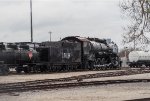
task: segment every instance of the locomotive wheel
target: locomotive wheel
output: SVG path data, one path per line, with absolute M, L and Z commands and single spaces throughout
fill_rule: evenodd
M 55 66 L 52 66 L 51 68 L 51 72 L 55 72 L 54 71 Z
M 15 67 L 17 68 L 15 69 L 17 73 L 21 73 L 22 72 L 22 68 L 24 67 L 21 66 L 17 66 L 19 67 Z
M 101 67 L 102 70 L 106 70 L 106 67 Z
M 39 72 L 39 70 L 38 66 L 33 66 L 31 70 L 31 67 L 29 67 L 29 71 L 30 73 L 33 69 L 34 74 L 35 73 Z
M 96 70 L 102 70 L 100 69 L 102 68 L 97 65 L 101 65 L 101 59 L 96 59 L 94 62 L 95 67 L 93 66 L 95 69 Z
M 144 65 L 147 67 L 149 67 L 149 65 Z
M 89 61 L 89 70 L 93 70 L 94 68 L 94 62 L 93 61 Z
M 103 65 L 107 64 L 106 63 L 106 59 L 104 58 L 102 58 L 101 63 Z M 102 66 L 102 70 L 106 70 L 108 68 L 106 66 Z
M 44 65 L 42 66 L 43 72 L 48 72 L 49 70 L 49 66 L 48 65 Z
M 16 70 L 17 73 L 21 73 L 21 70 Z
M 45 72 L 46 70 L 44 67 L 46 66 L 41 66 L 40 68 L 40 72 Z
M 97 68 L 96 64 L 97 66 L 97 59 L 95 59 L 94 62 L 93 69 L 96 70 Z
M 108 67 L 105 69 L 110 70 L 113 68 L 111 66 L 106 66 Z
M 63 69 L 61 70 L 66 71 L 67 70 L 66 66 L 63 66 Z
M 59 67 L 58 66 L 55 68 L 55 72 L 58 72 L 59 71 Z
M 97 67 L 97 70 L 104 70 L 102 68 L 104 67 Z
M 58 71 L 57 70 L 57 66 L 54 66 L 53 71 L 54 72 Z
M 101 70 L 103 68 L 98 66 L 97 65 L 96 70 Z
M 73 65 L 70 66 L 70 71 L 73 71 Z
M 60 72 L 61 70 L 61 66 L 58 66 L 57 68 L 57 72 Z
M 66 66 L 64 65 L 62 65 L 61 68 L 62 71 L 65 71 L 66 70 Z
M 83 68 L 84 69 L 90 69 L 90 66 L 88 61 L 87 60 Z
M 121 70 L 121 67 L 117 67 L 118 70 Z
M 29 73 L 29 68 L 28 67 L 24 67 L 23 70 L 25 73 Z
M 66 66 L 66 71 L 69 71 L 70 70 L 69 66 Z
M 117 67 L 113 65 L 114 66 L 110 66 L 111 71 L 112 70 L 116 70 L 117 68 Z
M 53 72 L 52 71 L 53 66 L 50 66 L 49 68 L 49 72 Z
M 16 70 L 17 73 L 21 73 L 21 70 L 17 69 Z
M 74 65 L 73 67 L 73 71 L 76 71 L 78 67 L 78 65 Z
M 58 72 L 62 71 L 62 67 L 60 66 L 59 65 L 57 69 L 59 70 L 57 70 Z

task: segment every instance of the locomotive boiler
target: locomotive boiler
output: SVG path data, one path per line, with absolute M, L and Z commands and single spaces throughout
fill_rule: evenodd
M 118 50 L 118 46 L 113 42 L 106 42 L 108 41 L 104 39 L 92 38 L 87 38 L 90 40 L 91 48 L 89 56 L 92 55 L 93 55 L 93 57 L 92 62 L 94 63 L 94 67 L 98 68 L 102 67 L 102 69 L 110 68 L 113 67 L 111 68 L 115 68 L 119 67 L 119 63 Z

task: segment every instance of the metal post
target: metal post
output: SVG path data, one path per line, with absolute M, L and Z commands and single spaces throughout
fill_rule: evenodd
M 30 12 L 31 24 L 31 42 L 33 42 L 33 30 L 32 17 L 32 0 L 30 0 Z
M 127 53 L 128 47 L 125 47 L 125 68 L 127 65 L 127 59 L 128 61 L 127 56 L 128 58 Z
M 136 47 L 135 39 L 135 35 L 134 37 L 134 51 Z
M 136 49 L 136 37 L 135 32 L 133 38 L 135 39 L 133 40 L 134 50 Z
M 50 36 L 50 43 L 51 41 L 51 36 L 52 32 L 51 31 L 49 32 Z

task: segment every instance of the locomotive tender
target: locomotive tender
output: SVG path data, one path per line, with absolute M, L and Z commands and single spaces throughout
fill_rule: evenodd
M 111 68 L 118 69 L 120 60 L 118 56 L 118 47 L 115 43 L 111 42 L 106 42 L 108 41 L 104 39 L 94 38 L 88 38 L 77 36 L 69 36 L 71 37 L 66 37 L 59 41 L 53 42 L 43 42 L 39 44 L 33 43 L 7 43 L 7 46 L 3 43 L 0 44 L 0 61 L 2 61 L 10 67 L 16 67 L 16 70 L 19 74 L 22 70 L 26 73 L 33 72 L 41 72 L 66 71 L 70 71 L 80 69 L 84 70 L 87 69 L 92 70 L 109 69 Z
M 32 63 L 38 60 L 38 53 L 34 50 L 35 46 L 35 44 L 33 43 L 19 42 L 21 43 L 2 43 L 4 42 L 0 43 L 0 61 L 4 62 L 4 64 L 6 64 L 10 69 L 10 67 L 12 68 L 16 67 L 16 70 L 18 73 L 22 71 L 22 70 L 26 72 L 27 71 L 25 67 L 23 66 L 31 66 L 34 64 Z M 32 46 L 34 47 L 31 47 Z

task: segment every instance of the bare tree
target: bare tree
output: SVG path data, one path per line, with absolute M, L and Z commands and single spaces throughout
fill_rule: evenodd
M 150 43 L 150 39 L 147 36 L 147 34 L 150 34 L 150 0 L 125 0 L 120 3 L 120 6 L 123 12 L 126 16 L 130 17 L 130 25 L 128 25 L 125 29 L 125 33 L 123 35 L 123 41 L 124 45 L 126 43 L 134 42 L 134 50 L 135 48 L 136 43 L 146 44 Z

